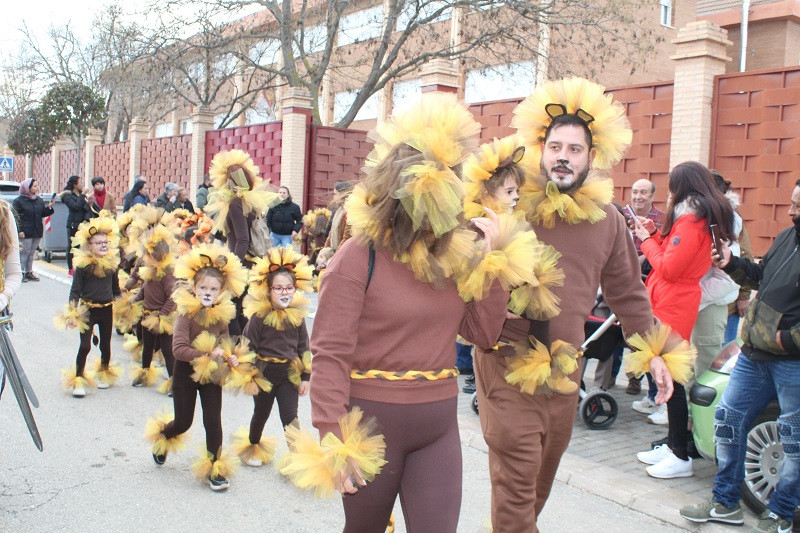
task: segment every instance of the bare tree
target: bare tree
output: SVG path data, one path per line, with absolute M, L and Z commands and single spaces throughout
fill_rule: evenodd
M 349 106 L 338 121 L 339 126 L 349 126 L 365 102 L 389 83 L 413 72 L 434 59 L 456 60 L 473 68 L 525 60 L 544 65 L 551 76 L 580 72 L 591 77 L 609 58 L 622 57 L 634 65 L 653 51 L 660 39 L 645 19 L 652 14 L 637 0 L 604 0 L 598 3 L 581 0 L 397 0 L 353 2 L 309 0 L 203 0 L 203 16 L 231 17 L 245 9 L 264 8 L 262 12 L 225 27 L 232 41 L 237 33 L 242 42 L 275 51 L 275 61 L 253 61 L 251 56 L 239 56 L 251 69 L 282 78 L 287 85 L 306 88 L 311 95 L 314 121 L 321 122 L 320 102 L 323 86 L 336 80 L 348 80 L 356 89 Z M 197 0 L 166 0 L 161 7 L 186 14 L 190 5 L 198 6 Z M 182 24 L 202 28 L 195 17 L 182 16 Z M 448 21 L 458 16 L 458 30 L 452 39 Z M 548 61 L 553 50 L 569 60 Z M 196 33 L 196 42 L 203 39 Z

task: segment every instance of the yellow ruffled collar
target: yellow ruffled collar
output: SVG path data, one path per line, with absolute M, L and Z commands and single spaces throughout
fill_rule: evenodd
M 101 257 L 94 254 L 88 251 L 79 248 L 74 250 L 73 255 L 73 265 L 80 268 L 91 268 L 93 275 L 101 278 L 113 273 L 118 269 L 120 262 L 119 252 L 117 248 L 110 248 L 107 254 Z
M 209 204 L 205 207 L 204 212 L 210 215 L 214 221 L 213 231 L 220 231 L 227 235 L 227 226 L 226 222 L 231 202 L 241 197 L 243 214 L 247 216 L 253 213 L 259 215 L 280 202 L 280 196 L 276 193 L 266 190 L 266 183 L 262 182 L 252 190 L 245 186 L 230 183 L 227 187 L 213 188 L 209 194 Z
M 168 273 L 174 263 L 174 258 L 172 254 L 169 254 L 160 261 L 155 261 L 151 255 L 147 254 L 143 258 L 144 264 L 138 268 L 138 276 L 144 281 L 159 281 Z
M 432 243 L 419 240 L 411 247 L 410 251 L 402 254 L 393 254 L 394 261 L 408 266 L 418 280 L 439 285 L 450 279 L 454 280 L 471 271 L 480 258 L 480 249 L 477 243 L 477 235 L 474 231 L 461 227 L 453 230 L 449 247 L 441 255 L 435 255 L 429 251 Z M 354 236 L 374 243 L 377 249 L 390 248 L 392 233 L 391 228 L 382 228 L 375 222 L 374 209 L 370 202 L 368 192 L 361 186 L 356 186 L 346 203 L 347 220 Z
M 229 323 L 236 315 L 236 310 L 235 305 L 232 300 L 232 294 L 226 291 L 219 295 L 214 305 L 209 307 L 205 307 L 190 290 L 184 287 L 180 287 L 174 291 L 172 297 L 176 304 L 178 313 L 185 316 L 189 317 L 203 327 L 208 327 L 220 323 Z
M 547 180 L 545 175 L 541 173 L 526 182 L 521 189 L 517 209 L 525 212 L 529 221 L 535 226 L 541 225 L 548 229 L 553 227 L 557 216 L 569 224 L 576 224 L 586 221 L 593 223 L 603 220 L 606 216 L 605 208 L 613 198 L 613 180 L 598 172 L 590 172 L 585 182 L 578 190 L 571 193 L 562 193 L 553 182 Z
M 255 315 L 263 320 L 264 324 L 279 331 L 285 330 L 289 327 L 299 327 L 309 312 L 310 301 L 303 292 L 297 290 L 289 306 L 285 309 L 277 309 L 273 307 L 268 293 L 268 289 L 264 286 L 253 286 L 243 301 L 243 311 L 246 316 L 251 317 Z

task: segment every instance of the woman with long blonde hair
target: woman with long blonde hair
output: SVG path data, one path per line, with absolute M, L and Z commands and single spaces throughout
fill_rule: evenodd
M 14 216 L 7 202 L 0 200 L 0 310 L 5 309 L 19 288 L 22 282 L 22 275 L 19 252 L 18 230 Z

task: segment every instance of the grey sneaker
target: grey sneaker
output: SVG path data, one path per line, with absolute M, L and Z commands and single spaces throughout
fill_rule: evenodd
M 783 519 L 767 508 L 759 517 L 757 525 L 750 530 L 750 533 L 789 533 L 792 531 L 793 523 Z
M 711 521 L 736 525 L 741 525 L 744 521 L 742 510 L 738 502 L 734 507 L 730 508 L 726 507 L 712 498 L 704 502 L 694 505 L 681 508 L 680 513 L 682 517 L 693 522 L 699 523 L 703 523 Z

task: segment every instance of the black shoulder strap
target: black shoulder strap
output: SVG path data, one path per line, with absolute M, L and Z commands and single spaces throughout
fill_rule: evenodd
M 365 293 L 369 287 L 374 270 L 375 264 L 375 250 L 372 241 L 369 241 L 368 273 L 365 289 Z

